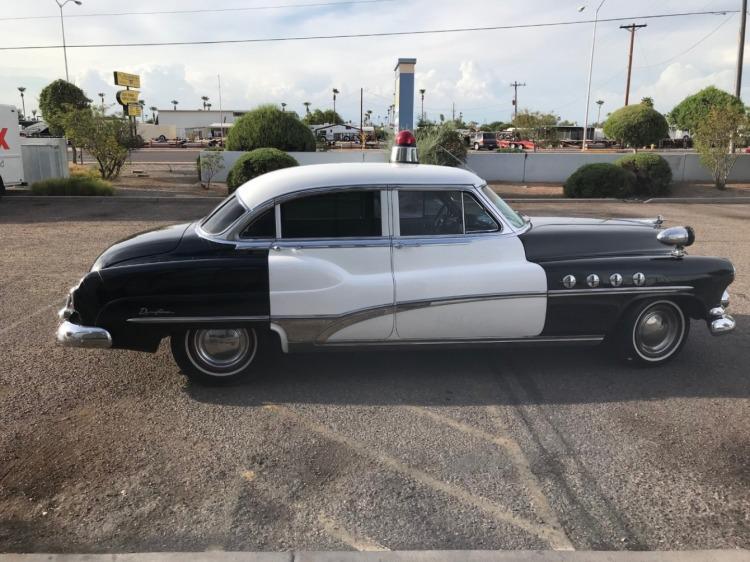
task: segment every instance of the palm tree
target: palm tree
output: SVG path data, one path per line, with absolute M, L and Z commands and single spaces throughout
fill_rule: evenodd
M 179 103 L 178 100 L 172 100 L 171 103 L 173 104 L 174 108 L 175 112 L 176 111 L 178 103 Z
M 281 102 L 282 111 L 284 112 L 287 105 L 285 102 Z
M 152 120 L 154 124 L 157 124 L 157 121 L 156 112 L 158 108 L 155 106 L 150 106 L 149 108 L 152 113 Z
M 201 96 L 201 98 L 203 102 L 203 108 L 205 111 L 207 103 L 209 99 L 209 97 L 207 96 Z
M 212 104 L 210 103 L 206 103 L 206 108 L 209 112 L 211 110 Z
M 366 112 L 367 118 L 367 124 L 370 125 L 371 125 L 371 118 L 373 111 L 370 109 L 369 108 Z
M 602 101 L 601 99 L 596 101 L 596 104 L 599 106 L 598 109 L 597 124 L 600 124 L 601 109 L 603 104 L 605 103 L 603 99 Z
M 336 95 L 340 93 L 338 89 L 334 88 L 332 89 L 333 97 L 333 109 L 335 115 L 336 109 Z
M 98 95 L 101 99 L 101 106 L 103 112 L 104 110 L 104 103 L 105 93 L 103 92 L 99 92 Z
M 36 122 L 37 110 L 38 109 L 32 109 L 32 112 L 31 110 L 34 119 Z
M 307 102 L 303 102 L 303 106 L 304 105 L 306 110 L 306 114 L 308 115 L 310 114 L 310 110 L 311 102 L 305 101 Z

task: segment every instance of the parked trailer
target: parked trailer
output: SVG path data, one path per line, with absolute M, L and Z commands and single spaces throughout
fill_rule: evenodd
M 0 105 L 0 194 L 4 193 L 6 186 L 20 185 L 24 183 L 23 163 L 21 151 L 18 114 L 16 108 L 10 105 Z

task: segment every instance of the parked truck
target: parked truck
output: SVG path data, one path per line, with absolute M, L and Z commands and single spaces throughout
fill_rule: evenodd
M 5 105 L 0 105 L 0 194 L 4 193 L 6 187 L 16 185 L 24 184 L 24 177 L 21 150 L 19 128 L 18 114 L 15 106 Z

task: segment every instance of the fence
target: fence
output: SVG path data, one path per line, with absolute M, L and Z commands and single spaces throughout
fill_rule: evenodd
M 61 138 L 23 138 L 21 142 L 21 151 L 25 183 L 30 185 L 41 180 L 69 176 L 67 157 L 67 147 L 65 139 Z

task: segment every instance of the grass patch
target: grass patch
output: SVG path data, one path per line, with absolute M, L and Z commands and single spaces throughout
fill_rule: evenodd
M 68 178 L 54 178 L 34 183 L 31 187 L 31 192 L 34 195 L 47 196 L 109 196 L 113 195 L 115 191 L 110 183 L 99 178 L 88 175 L 80 175 L 76 174 Z

